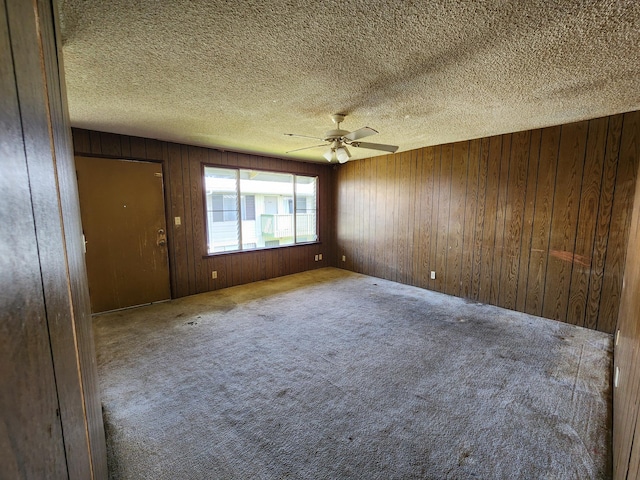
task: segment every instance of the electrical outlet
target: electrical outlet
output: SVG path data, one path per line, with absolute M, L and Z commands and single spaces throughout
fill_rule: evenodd
M 346 262 L 346 257 L 344 254 L 342 257 L 342 262 Z
M 175 217 L 174 218 L 174 223 L 176 226 L 180 226 L 181 224 L 181 217 L 177 216 Z
M 436 278 L 436 273 L 435 271 L 431 271 L 430 274 L 430 278 L 433 280 L 437 279 Z
M 319 260 L 321 261 L 323 258 L 322 254 L 319 254 L 318 257 Z
M 217 271 L 212 271 L 212 279 L 217 279 Z
M 319 259 L 319 255 L 315 255 L 315 261 L 317 262 Z

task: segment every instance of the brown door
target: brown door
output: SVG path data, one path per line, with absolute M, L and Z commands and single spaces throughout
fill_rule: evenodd
M 82 221 L 86 244 L 86 260 L 92 311 L 96 313 L 169 299 L 170 295 L 162 171 L 161 165 L 156 163 L 82 157 L 76 157 L 76 164 Z

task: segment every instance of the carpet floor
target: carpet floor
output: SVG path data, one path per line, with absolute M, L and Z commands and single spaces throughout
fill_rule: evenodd
M 611 391 L 612 336 L 606 334 L 334 268 L 326 268 L 94 317 L 94 329 L 107 441 L 109 473 L 112 479 L 348 479 L 570 479 L 611 478 Z

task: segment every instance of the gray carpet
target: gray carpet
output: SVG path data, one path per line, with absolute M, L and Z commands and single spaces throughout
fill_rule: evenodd
M 564 479 L 610 478 L 610 376 L 612 341 L 609 335 L 337 269 L 328 268 L 95 317 L 95 331 L 111 478 L 124 479 L 283 479 L 359 478 L 364 479 L 426 478 L 431 479 Z

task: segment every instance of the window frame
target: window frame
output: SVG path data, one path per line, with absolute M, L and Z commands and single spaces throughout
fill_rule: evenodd
M 203 217 L 203 241 L 204 251 L 203 258 L 217 256 L 252 252 L 317 244 L 321 244 L 320 233 L 320 215 L 319 213 L 321 201 L 320 190 L 320 176 L 316 174 L 312 174 L 301 172 L 277 170 L 265 168 L 256 168 L 206 163 L 201 163 L 202 199 Z M 283 245 L 258 247 L 249 249 L 243 249 L 242 228 L 242 207 L 240 185 L 240 171 L 243 170 L 288 175 L 292 175 L 293 195 L 293 219 L 294 243 Z M 237 185 L 237 208 L 239 227 L 239 249 L 226 251 L 214 252 L 209 252 L 207 198 L 206 179 L 205 172 L 207 167 L 224 169 L 236 171 Z M 311 241 L 299 242 L 295 242 L 296 234 L 296 177 L 308 177 L 316 179 L 316 189 L 315 193 L 316 199 L 316 240 Z

